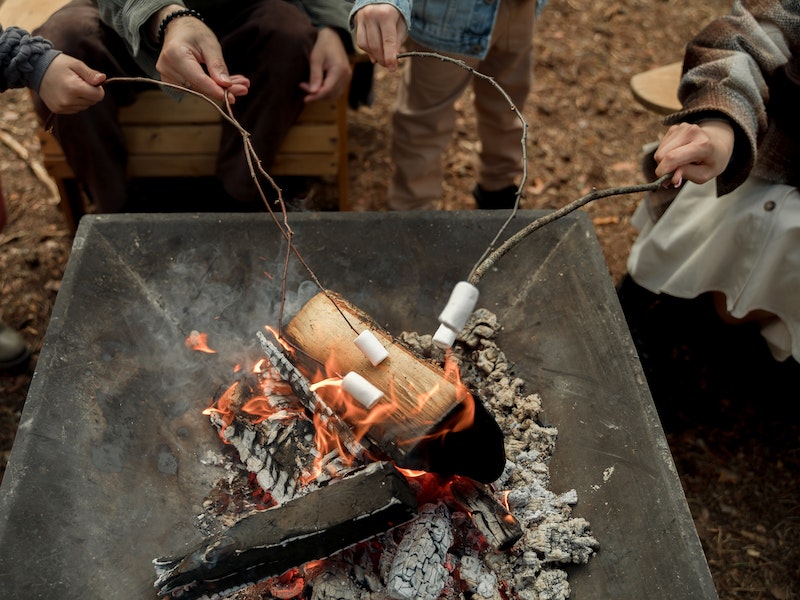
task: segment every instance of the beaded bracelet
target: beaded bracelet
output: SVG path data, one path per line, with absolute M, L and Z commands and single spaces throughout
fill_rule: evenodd
M 191 16 L 200 20 L 200 21 L 204 21 L 200 13 L 193 9 L 181 9 L 173 12 L 164 17 L 159 26 L 157 39 L 159 47 L 163 46 L 166 29 L 169 24 L 176 18 L 187 16 Z

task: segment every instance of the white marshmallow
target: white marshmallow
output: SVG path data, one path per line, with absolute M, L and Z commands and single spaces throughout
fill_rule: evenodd
M 467 281 L 461 281 L 456 284 L 451 294 L 449 301 L 439 316 L 439 321 L 457 333 L 461 331 L 475 308 L 479 295 L 478 289 Z
M 368 330 L 364 330 L 361 334 L 358 335 L 354 342 L 355 344 L 369 360 L 373 366 L 376 366 L 388 357 L 388 351 L 380 342 L 372 332 Z
M 359 374 L 352 371 L 346 374 L 342 380 L 342 388 L 361 404 L 364 408 L 369 409 L 383 396 L 383 392 L 376 387 Z
M 437 346 L 443 349 L 450 348 L 457 338 L 457 333 L 445 325 L 441 324 L 433 337 L 433 343 Z

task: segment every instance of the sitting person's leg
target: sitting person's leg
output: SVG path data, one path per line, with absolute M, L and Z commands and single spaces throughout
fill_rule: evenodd
M 236 119 L 250 134 L 253 147 L 268 174 L 282 141 L 304 107 L 304 92 L 299 85 L 309 77 L 309 57 L 318 32 L 307 16 L 296 7 L 282 0 L 263 0 L 230 22 L 220 25 L 220 40 L 230 71 L 244 74 L 252 81 L 248 94 L 237 99 L 233 108 Z M 246 161 L 241 134 L 233 127 L 225 126 L 217 163 L 217 172 L 228 194 L 240 202 L 261 202 Z M 270 198 L 272 191 L 264 180 L 260 179 L 261 186 Z
M 135 98 L 134 86 L 121 83 L 112 83 L 105 86 L 105 99 L 91 108 L 74 115 L 52 115 L 40 99 L 34 98 L 34 105 L 41 122 L 51 125 L 53 133 L 61 145 L 68 162 L 78 178 L 85 186 L 96 212 L 115 212 L 121 210 L 127 201 L 126 178 L 127 151 L 117 117 L 118 106 L 132 103 Z M 107 74 L 109 78 L 122 75 L 141 75 L 141 71 L 130 57 L 121 39 L 112 30 L 101 23 L 97 6 L 90 0 L 74 0 L 55 13 L 34 32 L 53 42 L 54 46 Z

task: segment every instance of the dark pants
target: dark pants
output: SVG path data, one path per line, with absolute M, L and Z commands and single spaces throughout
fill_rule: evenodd
M 298 85 L 308 79 L 310 53 L 316 38 L 316 30 L 306 15 L 284 0 L 259 0 L 243 4 L 220 2 L 221 9 L 218 14 L 205 14 L 205 22 L 217 33 L 230 74 L 243 74 L 251 80 L 250 93 L 237 99 L 233 108 L 235 118 L 250 135 L 254 149 L 267 173 L 283 139 L 303 108 L 303 92 Z M 136 210 L 134 198 L 130 197 L 126 174 L 127 152 L 117 116 L 118 107 L 133 103 L 137 92 L 148 85 L 115 82 L 105 85 L 106 97 L 101 103 L 76 115 L 58 115 L 51 121 L 54 134 L 61 144 L 68 162 L 87 190 L 97 212 L 114 212 Z M 101 22 L 98 7 L 90 0 L 73 0 L 50 17 L 35 33 L 53 42 L 54 46 L 112 77 L 146 75 L 130 55 L 123 41 L 114 31 Z M 245 157 L 241 134 L 230 125 L 224 125 L 217 165 L 217 174 L 227 194 L 236 201 L 263 207 Z M 51 116 L 46 106 L 37 98 L 34 107 L 43 123 Z M 180 110 L 180 104 L 176 101 L 175 110 Z

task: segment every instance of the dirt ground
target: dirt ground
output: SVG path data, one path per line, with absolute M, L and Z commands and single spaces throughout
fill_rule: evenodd
M 754 331 L 718 325 L 702 301 L 667 303 L 635 291 L 627 295 L 631 324 L 720 598 L 787 599 L 800 597 L 800 510 L 798 491 L 800 437 L 796 423 L 797 364 L 778 364 L 766 356 Z M 729 0 L 621 0 L 613 3 L 587 0 L 550 0 L 535 33 L 535 84 L 523 112 L 529 125 L 528 146 L 529 175 L 522 203 L 523 208 L 557 208 L 594 189 L 644 182 L 639 170 L 640 148 L 663 132 L 659 117 L 636 104 L 627 82 L 634 73 L 681 59 L 684 42 L 713 16 L 728 12 Z M 10 220 L 0 237 L 0 319 L 23 333 L 33 352 L 29 366 L 18 373 L 0 373 L 0 477 L 4 470 L 72 241 L 52 195 L 31 167 L 39 159 L 35 122 L 26 92 L 15 90 L 0 96 L 0 174 Z M 355 210 L 383 210 L 391 163 L 387 149 L 391 134 L 389 118 L 398 75 L 379 70 L 375 74 L 374 102 L 350 113 L 350 198 Z M 443 201 L 445 210 L 473 208 L 474 161 L 477 145 L 469 92 L 459 104 L 458 134 L 444 158 L 447 168 Z M 626 257 L 636 233 L 628 221 L 640 196 L 604 199 L 588 206 L 614 283 L 623 281 Z M 330 203 L 330 185 L 318 189 L 319 208 Z

